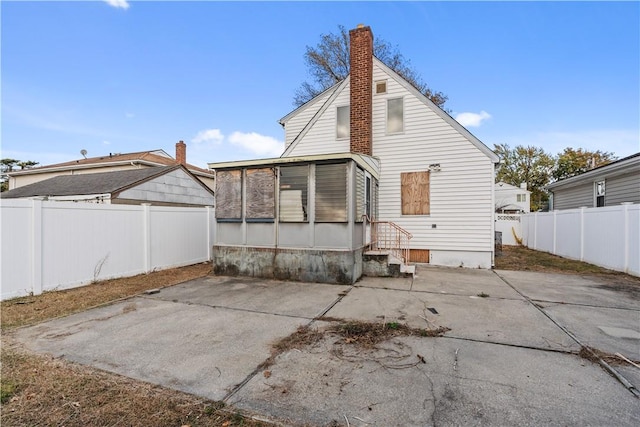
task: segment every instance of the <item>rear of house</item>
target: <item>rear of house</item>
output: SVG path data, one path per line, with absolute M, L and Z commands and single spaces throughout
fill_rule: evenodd
M 493 261 L 494 211 L 494 172 L 498 157 L 473 135 L 396 73 L 372 55 L 373 36 L 369 27 L 360 27 L 351 31 L 351 73 L 349 77 L 286 116 L 280 122 L 285 128 L 285 157 L 351 152 L 372 156 L 380 162 L 380 176 L 377 190 L 379 205 L 376 219 L 392 222 L 412 233 L 410 261 L 439 265 L 478 268 L 491 268 Z

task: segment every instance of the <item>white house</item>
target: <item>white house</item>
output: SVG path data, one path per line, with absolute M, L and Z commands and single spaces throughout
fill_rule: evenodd
M 497 213 L 530 213 L 530 198 L 531 192 L 527 190 L 527 186 L 525 182 L 518 187 L 503 182 L 495 183 L 495 209 Z
M 377 190 L 379 205 L 376 219 L 395 223 L 412 234 L 410 261 L 475 268 L 491 268 L 493 262 L 494 240 L 494 173 L 498 157 L 478 139 L 399 75 L 372 55 L 373 36 L 369 27 L 360 26 L 350 31 L 351 67 L 350 76 L 279 120 L 285 130 L 285 150 L 282 157 L 296 157 L 336 153 L 360 153 L 375 158 L 380 164 L 380 173 Z

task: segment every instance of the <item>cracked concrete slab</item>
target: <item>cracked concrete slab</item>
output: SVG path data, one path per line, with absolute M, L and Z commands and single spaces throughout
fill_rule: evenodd
M 345 292 L 349 290 L 351 286 L 311 283 L 289 282 L 243 277 L 208 276 L 196 280 L 166 288 L 159 293 L 149 296 L 152 298 L 218 307 L 232 308 L 267 313 L 303 317 L 311 319 L 322 313 L 326 307 L 333 303 Z
M 478 294 L 486 294 L 495 298 L 522 299 L 521 295 L 508 286 L 490 270 L 475 270 L 460 268 L 448 268 L 419 265 L 415 277 L 397 278 L 365 278 L 355 285 L 362 287 L 368 287 L 416 291 L 458 295 L 474 296 Z
M 463 338 L 539 348 L 546 348 L 563 351 L 579 351 L 579 346 L 567 335 L 524 299 L 518 300 L 483 298 L 477 296 L 445 295 L 421 292 L 413 292 L 360 287 L 353 290 L 327 313 L 329 317 L 375 321 L 396 321 L 405 322 L 412 327 L 425 328 L 447 327 L 451 329 L 446 335 Z M 431 313 L 427 308 L 434 308 L 438 314 Z
M 137 379 L 188 392 L 219 401 L 270 355 L 272 342 L 294 332 L 298 326 L 309 322 L 305 319 L 170 302 L 147 298 L 134 298 L 117 304 L 91 310 L 17 331 L 16 337 L 33 351 L 47 353 L 76 362 Z
M 377 350 L 359 350 L 337 338 L 328 338 L 311 348 L 293 350 L 279 356 L 267 375 L 258 374 L 228 402 L 236 407 L 265 414 L 294 423 L 310 423 L 314 425 L 345 425 L 345 415 L 352 426 L 498 425 L 637 425 L 640 421 L 640 406 L 635 398 L 596 365 L 571 355 L 445 338 L 425 338 L 403 337 L 381 344 Z
M 614 275 L 607 277 L 585 276 L 561 274 L 499 270 L 495 272 L 521 292 L 533 300 L 563 303 L 579 304 L 602 307 L 636 309 L 640 308 L 640 286 L 634 286 L 629 284 L 628 280 Z

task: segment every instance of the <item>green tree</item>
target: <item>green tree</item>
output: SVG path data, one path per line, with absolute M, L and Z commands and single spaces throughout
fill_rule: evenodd
M 5 158 L 0 160 L 0 192 L 8 191 L 8 173 L 13 171 L 15 166 L 20 166 L 21 170 L 30 168 L 40 163 L 33 161 L 22 161 L 9 158 Z
M 580 148 L 576 149 L 568 147 L 557 156 L 556 166 L 551 174 L 554 180 L 558 180 L 567 178 L 581 174 L 591 169 L 608 164 L 617 159 L 613 152 L 591 151 Z
M 304 81 L 294 96 L 294 105 L 299 106 L 310 100 L 325 90 L 348 77 L 350 64 L 349 47 L 349 34 L 343 25 L 338 25 L 338 34 L 330 33 L 321 35 L 320 42 L 314 47 L 307 46 L 304 57 L 312 82 Z M 406 80 L 418 90 L 430 99 L 437 105 L 442 108 L 447 100 L 447 96 L 440 92 L 434 91 L 423 81 L 420 76 L 411 66 L 409 60 L 405 59 L 398 49 L 382 39 L 374 37 L 374 55 Z
M 545 153 L 543 149 L 537 147 L 520 145 L 512 149 L 506 144 L 497 144 L 493 150 L 500 158 L 500 164 L 496 176 L 497 183 L 501 181 L 518 187 L 523 182 L 527 184 L 527 188 L 531 193 L 531 210 L 536 211 L 542 209 L 547 205 L 548 199 L 548 194 L 544 188 L 551 180 L 551 175 L 555 165 L 555 161 L 553 156 Z

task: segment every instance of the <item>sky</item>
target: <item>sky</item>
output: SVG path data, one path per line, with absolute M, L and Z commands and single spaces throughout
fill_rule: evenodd
M 276 157 L 283 151 L 284 130 L 277 121 L 293 110 L 293 95 L 303 82 L 311 80 L 303 58 L 307 46 L 316 46 L 322 34 L 337 33 L 339 24 L 351 30 L 361 23 L 370 26 L 374 35 L 397 47 L 430 88 L 449 96 L 445 106 L 453 117 L 491 149 L 496 144 L 535 146 L 554 156 L 567 147 L 609 151 L 621 158 L 640 151 L 640 2 L 225 2 L 203 1 L 181 2 L 112 0 L 55 2 L 0 1 L 1 139 L 0 156 L 47 165 L 81 158 L 80 150 L 87 150 L 87 157 L 161 149 L 174 157 L 177 140 L 187 143 L 187 162 L 204 168 L 210 162 Z

